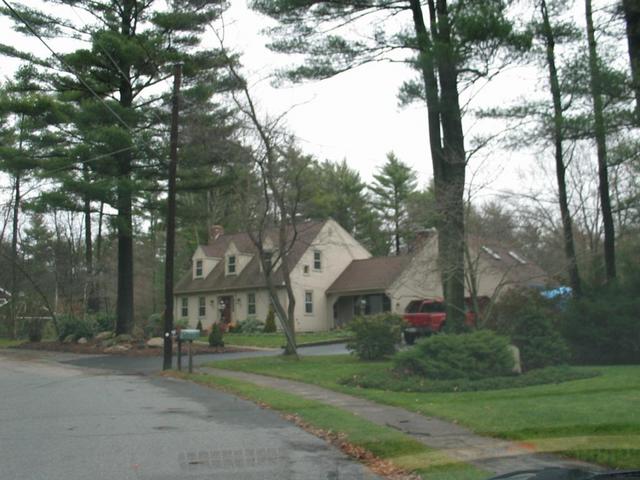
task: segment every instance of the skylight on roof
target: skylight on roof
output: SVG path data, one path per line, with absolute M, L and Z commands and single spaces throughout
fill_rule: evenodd
M 512 251 L 508 251 L 509 255 L 521 264 L 523 264 L 523 265 L 527 263 L 527 261 L 516 253 L 517 252 Z
M 490 248 L 486 246 L 481 246 L 482 250 L 488 254 L 493 258 L 496 260 L 501 260 L 501 256 L 493 250 Z

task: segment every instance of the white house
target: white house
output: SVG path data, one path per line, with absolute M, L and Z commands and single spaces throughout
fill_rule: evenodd
M 213 226 L 210 231 L 209 244 L 198 246 L 192 258 L 192 270 L 179 281 L 174 289 L 175 301 L 174 319 L 186 319 L 192 327 L 200 321 L 206 329 L 215 322 L 235 323 L 252 317 L 265 322 L 270 302 L 265 280 L 255 246 L 247 233 L 225 234 L 221 226 Z M 334 327 L 333 312 L 326 295 L 326 290 L 353 260 L 369 258 L 371 254 L 335 221 L 330 219 L 323 222 L 309 221 L 297 224 L 297 237 L 289 255 L 290 277 L 296 300 L 295 319 L 297 331 L 324 331 Z M 279 287 L 280 300 L 287 306 L 281 267 L 274 265 L 273 280 Z M 265 244 L 277 245 L 277 230 L 266 234 Z
M 374 257 L 333 219 L 322 222 L 308 221 L 297 225 L 297 239 L 289 255 L 290 276 L 296 300 L 295 319 L 297 331 L 324 331 L 345 325 L 356 315 L 389 311 L 401 314 L 411 300 L 443 296 L 437 262 L 437 233 L 432 230 L 419 233 L 409 252 L 403 255 L 386 257 Z M 185 319 L 194 328 L 200 320 L 206 329 L 216 322 L 234 323 L 250 318 L 266 320 L 270 302 L 265 280 L 255 246 L 247 233 L 225 234 L 222 226 L 212 226 L 209 243 L 198 247 L 192 257 L 192 271 L 185 274 L 175 287 L 175 320 Z M 489 296 L 513 286 L 541 286 L 548 282 L 546 274 L 539 268 L 508 248 L 473 239 L 468 241 L 467 268 L 467 296 L 473 284 L 477 295 Z M 279 288 L 280 299 L 286 309 L 286 297 L 281 268 L 274 264 L 273 281 Z M 266 244 L 276 245 L 277 231 L 266 234 Z

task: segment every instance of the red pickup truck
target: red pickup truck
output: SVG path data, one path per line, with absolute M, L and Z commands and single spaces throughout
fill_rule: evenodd
M 446 311 L 443 299 L 425 299 L 411 301 L 406 308 L 403 317 L 406 323 L 406 325 L 403 330 L 404 339 L 407 344 L 413 344 L 417 337 L 427 335 L 441 331 L 446 320 Z M 465 323 L 470 326 L 475 326 L 476 316 L 472 308 L 473 303 L 471 297 L 465 297 Z M 478 300 L 481 309 L 489 299 L 481 296 Z

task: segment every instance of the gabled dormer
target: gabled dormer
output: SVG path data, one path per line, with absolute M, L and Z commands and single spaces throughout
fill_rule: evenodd
M 240 251 L 232 240 L 226 250 L 224 256 L 224 262 L 225 276 L 234 276 L 239 275 L 252 259 L 253 255 Z
M 266 237 L 263 242 L 263 258 L 264 262 L 267 267 L 272 273 L 276 271 L 279 266 L 280 260 L 281 259 L 278 250 L 270 237 Z M 260 264 L 260 271 L 264 271 L 263 269 L 262 262 Z
M 202 246 L 198 246 L 192 257 L 192 273 L 193 279 L 205 279 L 217 265 L 221 259 L 217 257 L 211 257 L 207 255 Z

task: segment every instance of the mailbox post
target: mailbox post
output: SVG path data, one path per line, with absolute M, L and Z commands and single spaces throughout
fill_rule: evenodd
M 200 332 L 198 329 L 182 329 L 179 333 L 178 340 L 179 344 L 183 341 L 187 341 L 189 346 L 188 349 L 188 358 L 189 356 L 188 365 L 188 372 L 192 374 L 193 368 L 193 360 L 192 345 L 193 341 L 199 338 Z M 181 362 L 182 361 L 178 360 L 178 369 L 181 370 Z

